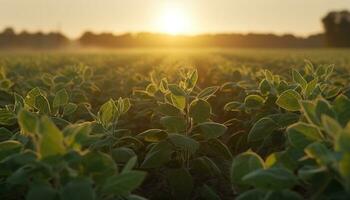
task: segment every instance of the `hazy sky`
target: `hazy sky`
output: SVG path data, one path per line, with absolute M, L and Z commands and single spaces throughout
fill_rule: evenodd
M 76 37 L 86 30 L 92 30 L 97 32 L 106 31 L 111 31 L 116 33 L 146 31 L 157 32 L 175 32 L 190 34 L 221 32 L 258 32 L 291 33 L 302 35 L 323 31 L 320 20 L 329 10 L 350 9 L 350 0 L 0 0 L 0 29 L 11 25 L 18 31 L 25 29 L 31 31 L 42 30 L 46 31 L 53 30 L 60 30 L 71 37 Z

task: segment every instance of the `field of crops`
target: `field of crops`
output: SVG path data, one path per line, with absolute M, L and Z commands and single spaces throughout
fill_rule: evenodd
M 243 200 L 320 199 L 347 200 L 350 196 L 350 50 L 286 50 L 246 49 L 174 50 L 125 50 L 105 52 L 72 52 L 28 53 L 0 52 L 0 199 L 61 200 L 125 199 L 130 200 L 154 199 L 158 200 L 173 199 L 179 200 L 192 199 L 217 200 L 236 199 Z

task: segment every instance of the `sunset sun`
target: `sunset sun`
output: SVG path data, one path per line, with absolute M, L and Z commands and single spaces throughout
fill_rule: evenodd
M 170 34 L 174 35 L 183 33 L 188 32 L 189 24 L 189 18 L 184 11 L 179 7 L 175 5 L 167 5 L 164 9 L 160 17 L 160 27 L 161 31 Z

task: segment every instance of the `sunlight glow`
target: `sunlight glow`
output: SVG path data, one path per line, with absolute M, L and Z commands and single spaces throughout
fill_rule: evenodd
M 160 26 L 161 32 L 163 32 L 174 35 L 185 33 L 189 32 L 188 27 L 189 29 L 189 19 L 186 15 L 183 9 L 181 9 L 178 5 L 171 4 L 167 5 L 166 5 L 161 16 L 160 17 Z

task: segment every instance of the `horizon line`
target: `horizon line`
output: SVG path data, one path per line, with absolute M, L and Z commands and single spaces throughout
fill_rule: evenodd
M 301 34 L 290 32 L 286 32 L 264 31 L 232 31 L 212 32 L 190 33 L 185 33 L 171 34 L 166 32 L 148 31 L 143 30 L 137 31 L 126 31 L 122 32 L 108 31 L 109 30 L 103 31 L 91 30 L 87 29 L 80 32 L 79 36 L 71 36 L 64 31 L 60 30 L 41 30 L 39 29 L 35 30 L 19 29 L 12 26 L 3 26 L 0 33 L 8 28 L 12 28 L 17 35 L 21 33 L 26 32 L 30 34 L 41 33 L 45 34 L 54 33 L 60 33 L 66 37 L 71 40 L 75 40 L 80 38 L 84 33 L 90 32 L 94 34 L 111 34 L 115 36 L 119 36 L 128 34 L 135 35 L 145 33 L 159 35 L 165 35 L 173 37 L 191 37 L 207 35 L 224 35 L 235 34 L 246 35 L 253 34 L 283 36 L 288 35 L 292 35 L 298 38 L 307 38 L 314 35 L 322 34 L 325 32 L 321 31 L 316 32 L 312 32 L 305 34 Z

